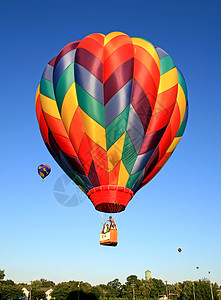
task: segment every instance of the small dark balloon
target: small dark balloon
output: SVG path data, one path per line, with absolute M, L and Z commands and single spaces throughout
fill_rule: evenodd
M 51 170 L 51 169 L 48 165 L 44 164 L 42 164 L 38 166 L 38 173 L 42 178 L 42 180 L 50 174 Z
M 180 248 L 178 248 L 178 252 L 181 252 L 183 250 Z

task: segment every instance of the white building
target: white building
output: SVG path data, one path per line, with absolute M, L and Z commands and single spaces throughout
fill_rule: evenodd
M 29 298 L 29 293 L 30 293 L 26 288 L 22 288 L 22 291 L 24 295 L 23 298 L 24 296 L 24 300 L 28 300 Z
M 54 289 L 50 289 L 45 292 L 46 298 L 47 300 L 51 300 L 52 297 L 51 294 L 53 290 Z
M 45 288 L 41 288 L 45 293 L 45 298 L 43 299 L 47 300 L 51 300 L 52 298 L 51 294 L 53 290 L 54 289 L 49 288 L 51 289 Z M 30 291 L 26 288 L 22 288 L 22 291 L 24 295 L 23 298 L 23 300 L 27 300 L 29 299 Z

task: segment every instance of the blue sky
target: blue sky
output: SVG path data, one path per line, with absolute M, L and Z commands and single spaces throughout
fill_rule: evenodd
M 106 283 L 118 277 L 123 283 L 128 275 L 135 274 L 140 278 L 144 278 L 145 269 L 151 269 L 153 277 L 172 283 L 185 280 L 197 280 L 207 276 L 210 269 L 212 281 L 221 284 L 221 247 L 220 230 L 221 226 L 220 175 L 220 150 L 221 146 L 220 131 L 220 55 L 221 1 L 183 1 L 177 0 L 161 1 L 87 1 L 17 1 L 13 0 L 1 3 L 0 15 L 1 45 L 1 83 L 0 87 L 1 103 L 1 167 L 0 212 L 1 216 L 0 237 L 0 269 L 5 269 L 6 278 L 21 282 L 43 278 L 57 282 L 73 280 L 82 280 L 93 284 Z M 146 39 L 168 52 L 185 77 L 187 84 L 190 110 L 188 124 L 183 138 L 170 159 L 163 169 L 151 182 L 138 192 L 124 212 L 120 214 L 116 221 L 119 229 L 119 245 L 115 248 L 107 248 L 99 246 L 99 234 L 101 227 L 102 217 L 93 207 L 87 198 L 81 204 L 70 208 L 59 204 L 54 195 L 54 186 L 63 173 L 48 152 L 41 137 L 36 119 L 34 103 L 35 93 L 42 73 L 48 61 L 58 53 L 66 44 L 97 32 L 107 34 L 112 31 L 122 31 L 131 36 L 138 36 Z M 42 163 L 50 164 L 52 171 L 50 175 L 43 183 L 36 173 L 37 166 Z M 75 187 L 69 183 L 66 193 L 77 194 Z M 182 253 L 176 252 L 179 247 L 183 249 Z

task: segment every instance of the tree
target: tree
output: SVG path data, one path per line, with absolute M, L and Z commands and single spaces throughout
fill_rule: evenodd
M 210 283 L 208 279 L 202 279 L 204 280 L 199 280 L 199 281 L 195 283 L 196 298 L 204 300 L 211 299 L 211 290 Z M 212 284 L 213 296 L 214 300 L 219 300 L 217 291 L 218 289 L 218 285 L 216 284 Z
M 221 295 L 219 295 L 219 285 L 216 283 L 212 285 L 213 290 L 214 300 L 219 299 L 217 300 L 221 299 Z
M 195 298 L 197 299 L 206 300 L 211 299 L 211 291 L 210 284 L 209 280 L 204 278 L 204 279 L 197 281 L 194 282 L 190 281 L 186 281 L 181 284 L 182 283 L 179 283 L 179 287 L 182 286 L 182 290 L 180 292 L 180 299 L 184 299 L 193 300 L 194 298 L 194 290 L 195 288 Z M 214 300 L 218 300 L 218 292 L 217 294 L 218 289 L 218 285 L 214 284 L 213 286 L 212 284 Z M 194 287 L 193 286 L 194 283 Z
M 176 299 L 178 296 L 178 298 L 180 297 L 180 293 L 182 289 L 180 288 L 178 284 L 168 284 L 167 287 L 168 297 L 170 294 L 170 298 L 172 299 Z
M 142 283 L 143 287 L 142 289 L 143 289 L 142 293 L 143 295 L 146 299 L 150 299 L 150 295 L 151 289 L 152 286 L 151 281 L 142 279 Z
M 32 288 L 31 293 L 31 298 L 34 300 L 43 299 L 45 297 L 45 293 L 44 290 L 43 290 L 40 288 Z
M 196 298 L 199 299 L 206 300 L 211 298 L 211 294 L 210 283 L 208 280 L 202 279 L 204 280 L 199 280 L 198 282 L 194 282 Z
M 3 284 L 4 282 L 4 285 L 15 285 L 14 281 L 12 280 L 4 280 Z
M 0 270 L 0 280 L 4 280 L 5 274 L 4 275 L 4 270 Z
M 69 293 L 67 300 L 76 300 L 80 299 L 87 300 L 97 300 L 98 298 L 92 293 L 86 293 L 82 291 L 81 292 L 80 290 L 78 295 L 78 291 L 73 291 Z
M 107 283 L 107 286 L 108 296 L 113 297 L 119 297 L 121 293 L 122 287 L 121 283 L 120 283 L 119 279 L 114 279 L 114 280 Z
M 181 300 L 182 298 L 185 299 L 192 300 L 194 299 L 193 292 L 193 282 L 191 281 L 185 281 L 181 284 L 182 290 L 180 294 Z M 196 291 L 196 286 L 195 288 L 195 293 Z
M 121 288 L 121 297 L 129 299 L 133 299 L 134 295 L 136 299 L 147 299 L 148 293 L 149 295 L 150 288 L 148 289 L 146 285 L 147 281 L 142 280 L 138 279 L 136 275 L 131 275 L 127 277 L 126 282 Z
M 54 286 L 53 291 L 50 295 L 57 300 L 67 300 L 82 299 L 95 300 L 99 298 L 95 295 L 95 292 L 99 294 L 99 290 L 94 287 L 91 288 L 91 286 L 89 283 L 85 283 L 76 281 L 68 281 L 70 282 L 66 282 L 60 283 Z
M 75 288 L 73 288 L 73 284 L 70 282 L 63 282 L 54 286 L 53 291 L 51 294 L 51 296 L 57 300 L 66 300 L 68 297 L 69 293 L 75 290 Z
M 43 279 L 33 281 L 32 283 L 32 287 L 37 288 L 50 288 L 54 286 L 56 284 L 52 281 L 47 281 L 49 280 L 45 279 L 41 278 Z
M 12 298 L 18 298 L 23 296 L 22 290 L 20 286 L 19 285 L 1 284 L 0 289 L 0 299 L 2 300 L 6 300 Z
M 151 299 L 156 299 L 158 296 L 158 294 L 165 294 L 166 296 L 166 287 L 162 280 L 160 279 L 158 279 L 152 278 L 148 280 L 149 284 L 151 285 L 150 296 Z
M 79 281 L 81 282 L 77 282 L 77 288 L 78 290 L 82 290 L 83 292 L 88 293 L 90 292 L 92 287 L 90 286 L 92 285 L 87 282 L 85 282 Z
M 135 275 L 131 275 L 126 278 L 126 281 L 124 285 L 122 285 L 121 296 L 122 297 L 130 299 L 134 298 L 133 297 L 133 289 L 135 293 L 135 286 L 137 282 L 137 276 Z
M 179 298 L 182 291 L 182 286 L 180 282 L 177 283 L 173 284 L 175 285 L 171 285 L 175 287 L 175 291 L 174 294 L 177 294 L 178 299 Z
M 127 277 L 126 280 L 126 285 L 136 284 L 138 280 L 137 276 L 135 275 L 131 275 Z
M 106 293 L 102 287 L 101 285 L 96 285 L 98 286 L 94 286 L 91 288 L 91 292 L 98 300 L 101 296 L 102 297 L 106 295 Z

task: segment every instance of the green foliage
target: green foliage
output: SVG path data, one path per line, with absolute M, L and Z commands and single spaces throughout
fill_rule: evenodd
M 110 297 L 117 298 L 121 295 L 122 287 L 121 283 L 120 283 L 119 279 L 115 279 L 112 281 L 108 282 L 106 288 L 107 286 L 107 296 Z
M 63 282 L 58 284 L 53 287 L 53 291 L 51 295 L 51 296 L 56 298 L 56 300 L 64 300 L 69 299 L 67 300 L 74 299 L 78 299 L 79 296 L 81 300 L 85 298 L 85 296 L 88 300 L 90 298 L 91 300 L 94 296 L 96 300 L 98 298 L 91 293 L 91 288 L 92 288 L 90 284 L 86 282 L 87 283 L 75 281 L 70 281 L 68 282 Z
M 210 282 L 205 280 L 199 280 L 199 282 L 194 283 L 195 289 L 195 293 L 197 298 L 199 298 L 203 300 L 210 299 L 211 297 L 211 293 Z
M 59 300 L 115 300 L 119 299 L 124 300 L 132 300 L 134 296 L 136 300 L 145 300 L 158 299 L 159 295 L 170 295 L 170 299 L 189 300 L 194 300 L 194 289 L 195 291 L 196 299 L 205 300 L 211 300 L 211 285 L 207 278 L 195 282 L 189 281 L 185 281 L 182 283 L 170 284 L 166 285 L 161 279 L 150 278 L 150 280 L 138 279 L 136 275 L 131 275 L 126 278 L 125 284 L 121 284 L 118 278 L 111 281 L 106 284 L 100 284 L 92 287 L 89 283 L 76 281 L 63 282 L 55 285 L 53 281 L 42 279 L 33 281 L 31 286 L 32 290 L 31 295 L 33 300 L 43 299 L 45 296 L 45 291 L 51 287 L 54 291 L 51 293 L 52 299 Z M 16 284 L 11 280 L 0 280 L 0 300 L 18 299 L 18 298 L 23 296 L 22 289 L 24 286 L 30 290 L 30 285 L 22 284 Z M 221 300 L 218 295 L 219 287 L 216 283 L 212 285 L 214 300 Z M 4 278 L 4 271 L 1 271 L 2 278 Z
M 34 300 L 43 299 L 45 296 L 45 291 L 41 289 L 43 288 L 32 288 L 31 293 L 31 299 Z
M 1 284 L 0 287 L 0 298 L 1 300 L 5 300 L 13 298 L 18 298 L 23 296 L 22 290 L 20 286 L 19 285 L 11 284 L 13 285 L 7 284 Z
M 10 280 L 4 280 L 3 283 L 5 285 L 15 285 L 14 281 Z
M 104 295 L 106 295 L 106 291 L 103 289 L 101 285 L 96 285 L 98 286 L 95 286 L 91 288 L 91 292 L 96 298 L 97 299 L 98 299 Z
M 5 270 L 0 270 L 0 280 L 3 280 L 5 276 L 4 271 Z
M 185 299 L 183 298 L 190 300 L 194 300 L 194 288 L 195 290 L 195 297 L 196 299 L 205 300 L 210 300 L 211 298 L 211 289 L 209 280 L 205 279 L 197 281 L 191 282 L 193 281 L 186 281 L 181 284 L 180 283 L 181 288 L 180 295 L 180 299 Z M 214 300 L 219 300 L 217 290 L 218 292 L 218 288 L 219 288 L 217 284 L 212 284 L 212 287 Z
M 182 291 L 180 296 L 183 298 L 190 300 L 193 300 L 194 299 L 193 292 L 193 282 L 189 281 L 186 281 L 181 284 Z
M 54 286 L 56 284 L 52 281 L 49 281 L 45 279 L 39 279 L 41 280 L 36 280 L 32 282 L 32 287 L 35 288 L 50 288 Z
M 166 296 L 166 287 L 162 280 L 153 278 L 152 278 L 148 280 L 148 284 L 149 283 L 151 287 L 150 294 L 150 299 L 154 299 L 158 297 L 158 294 L 165 294 Z
M 122 286 L 121 291 L 121 298 L 133 299 L 133 292 L 136 299 L 141 299 L 139 300 L 146 299 L 156 299 L 158 298 L 158 294 L 166 294 L 166 287 L 162 280 L 152 278 L 148 280 L 139 280 L 136 275 L 132 275 L 128 277 L 126 283 Z
M 75 290 L 77 286 L 75 286 L 70 282 L 64 282 L 56 285 L 53 289 L 53 291 L 51 295 L 53 297 L 57 300 L 65 300 L 67 299 L 69 294 Z

